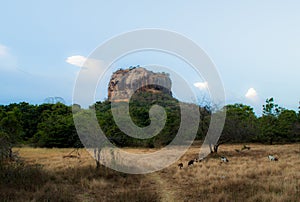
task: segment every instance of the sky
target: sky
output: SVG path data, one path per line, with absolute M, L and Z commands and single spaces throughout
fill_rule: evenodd
M 267 98 L 274 97 L 276 103 L 283 107 L 296 110 L 300 100 L 299 78 L 300 72 L 300 2 L 296 0 L 292 1 L 272 0 L 218 1 L 214 0 L 208 1 L 197 0 L 185 1 L 168 0 L 162 1 L 113 1 L 56 1 L 17 1 L 1 1 L 0 14 L 0 104 L 6 104 L 23 101 L 35 104 L 42 104 L 47 97 L 63 97 L 67 104 L 72 104 L 72 98 L 74 86 L 83 61 L 100 45 L 109 39 L 120 34 L 134 30 L 148 28 L 154 28 L 168 30 L 178 33 L 192 40 L 205 51 L 214 63 L 221 77 L 225 90 L 227 103 L 242 103 L 252 106 L 257 114 L 261 113 L 262 105 Z M 118 61 L 116 66 L 124 68 L 133 65 L 151 63 L 151 57 L 133 57 Z M 203 80 L 192 80 L 189 86 L 200 92 L 210 84 Z M 99 88 L 106 90 L 107 86 Z M 179 64 L 169 63 L 175 66 Z

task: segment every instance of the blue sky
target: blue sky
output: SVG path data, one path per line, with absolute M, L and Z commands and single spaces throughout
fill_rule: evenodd
M 221 76 L 224 86 L 228 103 L 241 102 L 253 106 L 258 114 L 265 99 L 272 96 L 279 105 L 287 108 L 296 109 L 300 100 L 299 78 L 300 72 L 300 4 L 297 0 L 291 1 L 268 0 L 234 1 L 167 1 L 54 1 L 12 1 L 1 2 L 0 13 L 0 70 L 1 90 L 0 104 L 24 101 L 36 104 L 42 103 L 46 97 L 55 96 L 63 97 L 67 104 L 71 104 L 74 84 L 80 68 L 66 59 L 75 56 L 87 57 L 98 45 L 116 35 L 136 29 L 149 28 L 159 28 L 177 32 L 196 42 L 208 54 L 215 64 Z M 140 59 L 132 60 L 133 66 L 144 62 Z M 249 88 L 253 88 L 251 96 L 245 96 Z M 123 63 L 119 61 L 118 65 L 126 67 L 128 60 Z

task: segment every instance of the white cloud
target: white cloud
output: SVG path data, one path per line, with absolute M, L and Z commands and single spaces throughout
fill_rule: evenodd
M 105 66 L 103 61 L 97 59 L 89 58 L 88 58 L 84 56 L 78 55 L 74 55 L 76 56 L 71 56 L 66 59 L 66 62 L 75 66 L 76 66 L 80 67 L 84 69 L 95 70 L 104 69 Z
M 105 67 L 107 67 L 107 64 L 103 61 L 99 59 L 92 58 L 88 58 L 84 56 L 78 55 L 68 57 L 65 61 L 68 63 L 81 68 L 77 76 L 75 85 L 74 87 L 73 102 L 76 103 L 80 104 L 82 106 L 87 106 L 95 102 L 94 97 L 98 82 L 100 78 L 100 76 L 105 74 Z
M 74 55 L 76 56 L 71 56 L 66 59 L 66 62 L 73 65 L 80 67 L 82 67 L 85 62 L 87 59 L 86 57 L 78 55 Z
M 255 89 L 253 88 L 249 88 L 246 94 L 245 95 L 246 98 L 253 99 L 257 98 L 257 93 Z
M 195 85 L 194 86 L 200 89 L 200 90 L 204 90 L 208 88 L 208 83 L 206 82 L 197 82 L 193 84 Z
M 8 48 L 5 46 L 0 44 L 0 57 L 4 57 L 9 55 L 8 52 Z

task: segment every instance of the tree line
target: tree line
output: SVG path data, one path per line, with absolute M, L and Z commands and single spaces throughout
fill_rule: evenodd
M 133 121 L 137 126 L 143 127 L 150 125 L 149 110 L 153 104 L 158 104 L 165 109 L 167 116 L 166 124 L 162 131 L 156 136 L 146 140 L 142 140 L 130 137 L 122 132 L 118 127 L 114 121 L 111 109 L 111 104 L 109 101 L 97 102 L 88 109 L 83 109 L 78 105 L 68 106 L 62 103 L 34 105 L 24 102 L 0 106 L 0 146 L 3 148 L 8 145 L 12 145 L 23 144 L 38 147 L 83 147 L 77 134 L 73 119 L 73 115 L 75 116 L 95 108 L 98 121 L 101 128 L 110 141 L 118 146 L 160 147 L 170 143 L 176 135 L 181 123 L 179 101 L 171 96 L 163 94 L 153 94 L 145 92 L 141 92 L 130 99 L 130 114 Z M 268 98 L 262 108 L 262 116 L 258 117 L 255 114 L 252 107 L 242 104 L 234 104 L 228 105 L 220 110 L 226 110 L 226 119 L 223 131 L 217 145 L 213 145 L 212 151 L 217 151 L 219 145 L 226 143 L 257 142 L 270 144 L 277 143 L 291 143 L 300 141 L 300 113 L 292 110 L 282 108 L 276 104 L 273 98 Z M 196 139 L 202 140 L 205 136 L 209 126 L 210 118 L 213 113 L 220 113 L 217 111 L 213 110 L 211 106 L 197 106 L 200 113 L 200 120 Z M 196 105 L 186 103 L 186 105 Z
M 225 124 L 223 129 L 222 134 L 218 142 L 213 150 L 217 151 L 219 145 L 225 143 L 238 143 L 255 142 L 268 144 L 279 143 L 292 143 L 300 141 L 300 111 L 296 112 L 296 111 L 280 107 L 279 105 L 275 103 L 274 98 L 270 98 L 266 99 L 266 103 L 262 107 L 262 116 L 258 117 L 255 114 L 252 107 L 242 104 L 236 104 L 228 105 L 222 110 L 226 110 L 226 117 Z

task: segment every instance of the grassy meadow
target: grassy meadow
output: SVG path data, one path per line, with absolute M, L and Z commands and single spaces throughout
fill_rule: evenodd
M 120 173 L 104 167 L 96 170 L 94 159 L 83 149 L 79 150 L 80 158 L 62 158 L 70 153 L 72 149 L 17 148 L 13 150 L 19 154 L 20 161 L 11 163 L 10 167 L 3 167 L 1 171 L 0 194 L 0 201 L 300 201 L 300 144 L 276 145 L 270 145 L 248 144 L 252 148 L 237 153 L 236 149 L 241 149 L 243 145 L 221 145 L 218 154 L 211 155 L 201 162 L 197 162 L 192 166 L 188 167 L 186 162 L 197 157 L 200 145 L 195 144 L 189 150 L 180 160 L 169 167 L 154 173 L 143 175 L 133 175 Z M 279 158 L 279 161 L 269 161 L 268 154 L 272 154 Z M 223 154 L 229 159 L 229 163 L 221 163 L 220 158 Z M 127 148 L 132 152 L 147 152 L 147 149 L 139 149 Z M 185 165 L 180 170 L 177 165 L 181 162 Z

